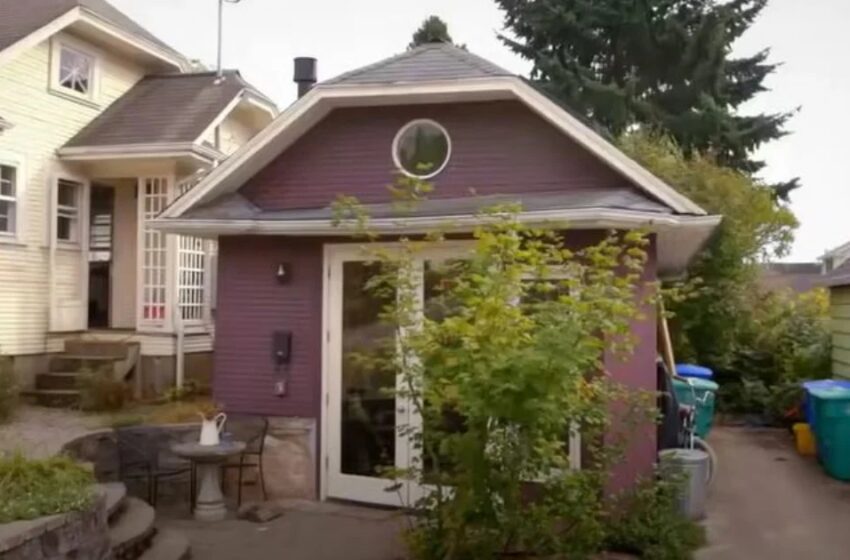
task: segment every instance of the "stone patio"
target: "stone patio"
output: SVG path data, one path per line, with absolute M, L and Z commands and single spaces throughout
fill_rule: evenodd
M 237 558 L 256 560 L 340 560 L 403 560 L 406 556 L 401 534 L 406 522 L 405 516 L 399 512 L 328 502 L 290 500 L 280 502 L 285 508 L 284 516 L 264 524 L 258 524 L 233 518 L 220 522 L 206 524 L 193 521 L 184 510 L 175 510 L 170 517 L 168 512 L 158 512 L 161 516 L 160 527 L 176 530 L 189 538 L 194 558 L 209 560 L 230 560 Z

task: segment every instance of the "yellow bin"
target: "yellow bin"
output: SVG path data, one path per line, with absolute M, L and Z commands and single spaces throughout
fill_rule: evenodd
M 795 435 L 797 452 L 803 455 L 816 455 L 816 447 L 813 433 L 808 423 L 797 423 L 793 425 L 793 430 Z

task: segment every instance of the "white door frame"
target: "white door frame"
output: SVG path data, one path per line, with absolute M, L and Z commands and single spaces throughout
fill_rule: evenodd
M 399 491 L 387 492 L 386 489 L 394 484 L 393 480 L 341 474 L 341 431 L 338 427 L 341 422 L 341 409 L 336 403 L 341 401 L 341 378 L 338 366 L 341 362 L 341 333 L 337 327 L 341 324 L 342 268 L 343 262 L 376 260 L 368 254 L 361 243 L 324 244 L 324 284 L 322 306 L 323 327 L 322 348 L 322 386 L 320 492 L 320 499 L 337 498 L 369 503 L 407 507 L 419 492 L 411 490 L 408 483 L 403 483 Z M 447 241 L 422 250 L 421 257 L 425 260 L 452 258 L 470 248 L 471 241 Z M 401 467 L 411 464 L 410 447 L 407 436 L 396 434 L 395 465 Z M 396 426 L 414 424 L 420 420 L 411 417 L 410 406 L 406 403 L 396 403 Z M 399 247 L 398 243 L 369 244 L 370 248 L 392 249 Z

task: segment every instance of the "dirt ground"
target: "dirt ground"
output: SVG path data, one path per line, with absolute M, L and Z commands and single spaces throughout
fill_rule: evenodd
M 850 485 L 829 478 L 814 458 L 803 458 L 794 451 L 792 435 L 784 430 L 719 427 L 711 435 L 709 440 L 719 455 L 718 477 L 712 488 L 708 503 L 707 534 L 709 546 L 697 553 L 696 560 L 798 560 L 802 558 L 821 560 L 845 560 L 850 558 Z

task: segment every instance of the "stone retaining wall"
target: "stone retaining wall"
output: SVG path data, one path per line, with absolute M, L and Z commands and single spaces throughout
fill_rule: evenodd
M 106 496 L 100 492 L 89 508 L 83 511 L 49 516 L 27 521 L 21 521 L 0 525 L 0 558 L 6 560 L 112 560 L 109 538 L 106 508 Z

